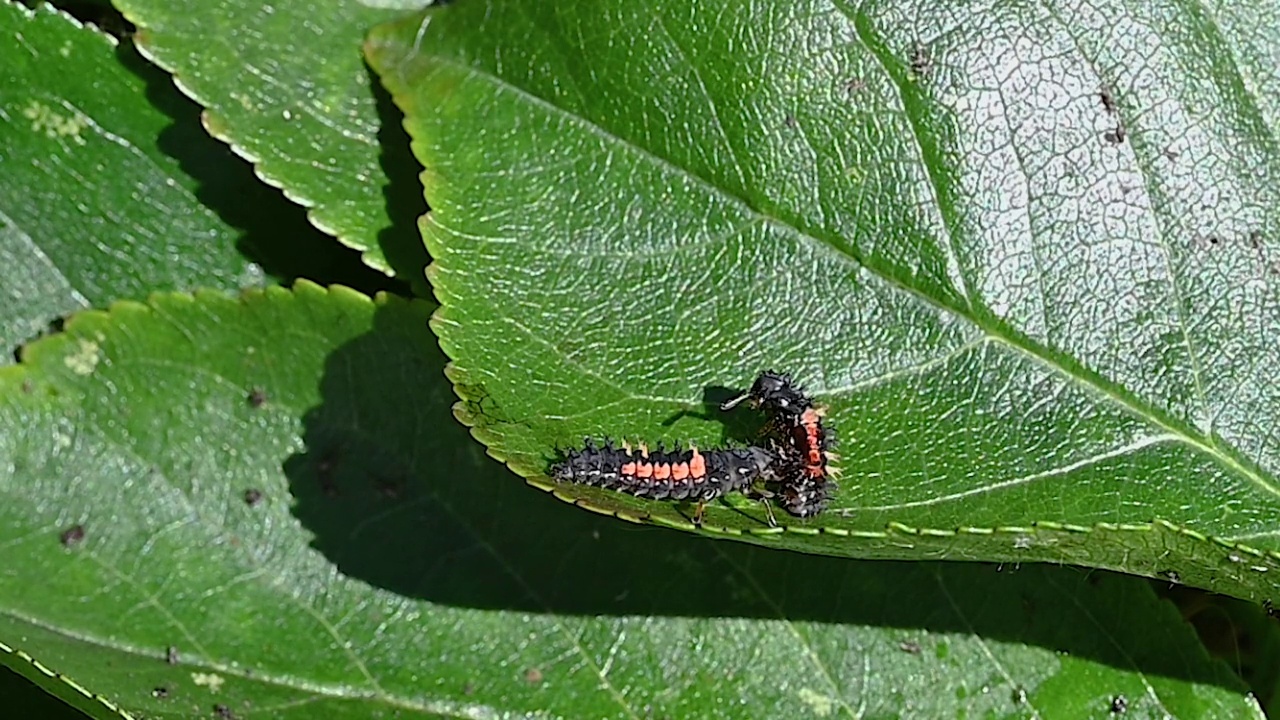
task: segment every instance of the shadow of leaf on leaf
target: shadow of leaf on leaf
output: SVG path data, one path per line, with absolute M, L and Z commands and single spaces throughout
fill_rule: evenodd
M 1173 607 L 1156 600 L 1146 580 L 1101 571 L 1043 565 L 1006 566 L 957 562 L 859 561 L 786 552 L 653 527 L 643 527 L 586 512 L 530 488 L 482 449 L 453 415 L 454 393 L 444 374 L 446 360 L 426 327 L 411 323 L 403 302 L 380 307 L 374 330 L 342 346 L 328 357 L 321 387 L 322 403 L 304 416 L 306 450 L 285 463 L 298 519 L 314 536 L 313 545 L 344 574 L 388 591 L 438 605 L 566 616 L 727 618 L 902 630 L 902 637 L 976 636 L 986 641 L 1034 646 L 1144 673 L 1239 688 L 1239 681 L 1220 663 L 1212 674 L 1149 637 L 1181 621 Z M 778 624 L 761 623 L 761 633 L 777 632 Z

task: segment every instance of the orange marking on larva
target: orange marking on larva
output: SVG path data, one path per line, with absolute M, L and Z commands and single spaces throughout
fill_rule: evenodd
M 671 476 L 673 480 L 680 481 L 686 480 L 690 474 L 689 464 L 686 462 L 682 462 L 671 465 Z
M 669 478 L 672 472 L 672 468 L 670 464 L 664 463 L 662 464 L 654 465 L 653 480 L 664 480 Z
M 822 455 L 822 442 L 820 434 L 815 432 L 809 432 L 806 440 L 807 450 L 812 455 Z
M 636 462 L 629 462 L 622 465 L 620 469 L 620 474 L 624 475 L 631 476 L 636 474 Z
M 653 464 L 648 462 L 643 462 L 639 463 L 636 463 L 635 477 L 647 479 L 653 477 L 654 468 Z
M 822 444 L 824 433 L 820 424 L 824 409 L 818 408 L 808 408 L 800 416 L 798 426 L 794 428 L 793 435 L 804 453 L 806 460 L 804 469 L 807 475 L 812 478 L 822 478 L 825 474 L 826 470 L 825 466 L 826 458 L 822 448 Z
M 707 471 L 705 459 L 700 452 L 694 449 L 689 464 L 690 476 L 696 480 L 706 477 Z

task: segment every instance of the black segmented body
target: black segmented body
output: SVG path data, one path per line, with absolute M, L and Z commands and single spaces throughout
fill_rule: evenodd
M 768 370 L 759 376 L 748 391 L 722 404 L 720 409 L 729 410 L 746 400 L 769 415 L 775 455 L 779 456 L 775 473 L 779 487 L 779 502 L 789 513 L 802 517 L 816 515 L 824 510 L 835 485 L 829 463 L 835 440 L 833 431 L 823 425 L 824 409 L 817 405 L 788 376 Z
M 781 488 L 778 494 L 779 504 L 788 512 L 799 517 L 810 517 L 825 510 L 835 483 L 830 478 L 816 479 L 802 474 L 790 473 L 780 482 Z
M 671 451 L 624 447 L 616 448 L 607 439 L 603 446 L 598 446 L 590 439 L 586 439 L 583 450 L 570 450 L 562 461 L 552 466 L 550 475 L 557 481 L 590 485 L 627 493 L 641 498 L 707 501 L 721 497 L 730 492 L 745 490 L 758 480 L 771 480 L 776 459 L 773 453 L 758 447 L 706 451 L 694 449 Z

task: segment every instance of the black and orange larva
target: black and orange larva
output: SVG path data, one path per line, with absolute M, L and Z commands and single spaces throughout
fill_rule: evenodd
M 780 504 L 791 514 L 803 517 L 815 515 L 825 509 L 834 485 L 833 477 L 835 470 L 829 465 L 834 458 L 830 451 L 835 442 L 834 433 L 823 425 L 824 408 L 816 404 L 788 376 L 767 370 L 759 376 L 749 390 L 721 404 L 721 409 L 727 411 L 746 401 L 769 414 L 771 430 L 779 434 L 775 439 L 778 460 L 775 474 L 779 487 Z
M 696 449 L 669 451 L 660 448 L 651 451 L 643 445 L 633 448 L 627 445 L 616 447 L 607 439 L 601 447 L 588 438 L 582 450 L 570 450 L 562 461 L 552 466 L 550 474 L 557 481 L 595 486 L 627 493 L 641 498 L 706 501 L 721 497 L 728 493 L 748 489 L 755 481 L 771 479 L 776 456 L 766 450 L 754 447 L 707 451 Z

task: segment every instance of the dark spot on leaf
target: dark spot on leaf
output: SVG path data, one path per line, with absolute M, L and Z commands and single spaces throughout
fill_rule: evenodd
M 329 497 L 336 497 L 339 493 L 335 482 L 334 473 L 338 453 L 336 449 L 331 449 L 324 452 L 317 462 L 316 467 L 316 471 L 322 492 Z
M 235 716 L 234 714 L 228 706 L 221 704 L 214 705 L 214 710 L 216 717 L 226 720 L 234 720 Z
M 1171 161 L 1176 160 L 1180 154 L 1170 148 L 1166 148 L 1162 151 L 1162 155 L 1167 159 Z
M 786 127 L 793 129 L 797 127 L 798 123 L 796 117 L 792 115 L 788 115 L 785 120 Z
M 1263 233 L 1259 230 L 1252 230 L 1248 235 L 1248 240 L 1251 247 L 1256 250 L 1260 250 L 1263 243 Z
M 255 488 L 251 488 L 244 491 L 243 499 L 246 504 L 252 507 L 260 503 L 262 499 L 263 495 L 261 491 Z
M 84 538 L 86 533 L 84 526 L 79 523 L 64 530 L 60 535 L 60 543 L 65 547 L 69 548 L 79 544 Z
M 1110 711 L 1114 714 L 1122 714 L 1128 711 L 1128 705 L 1127 699 L 1122 695 L 1117 695 L 1112 698 L 1110 706 Z
M 163 686 L 158 686 L 152 689 L 152 696 L 158 699 L 166 699 L 169 695 L 169 691 L 167 687 Z
M 33 392 L 34 386 L 30 379 L 24 379 L 21 385 L 21 391 L 25 394 L 30 394 Z
M 1180 574 L 1176 571 L 1171 569 L 1167 569 L 1156 572 L 1158 576 L 1167 580 L 1172 584 L 1181 584 Z
M 468 696 L 473 695 L 476 691 L 476 685 L 472 682 L 468 682 L 464 684 L 462 691 L 464 695 Z
M 1117 108 L 1114 97 L 1108 87 L 1103 86 L 1099 91 L 1098 96 L 1102 104 L 1105 111 L 1109 114 L 1114 114 L 1117 112 Z
M 918 642 L 912 641 L 901 641 L 899 645 L 900 650 L 912 654 L 921 654 L 921 647 Z
M 1020 705 L 1028 703 L 1028 695 L 1026 689 L 1021 686 L 1016 686 L 1011 692 L 1011 698 L 1014 703 Z
M 847 80 L 843 83 L 843 90 L 846 95 L 851 95 L 866 88 L 867 86 L 866 82 L 860 79 L 855 78 Z
M 262 388 L 254 387 L 250 391 L 247 397 L 248 404 L 253 408 L 260 408 L 266 401 L 266 393 Z
M 918 77 L 926 76 L 932 68 L 932 62 L 931 55 L 927 47 L 922 44 L 917 42 L 912 45 L 909 54 L 909 64 L 912 74 Z
M 1104 133 L 1104 139 L 1111 144 L 1119 144 L 1124 142 L 1127 136 L 1127 131 L 1122 123 L 1118 123 L 1114 130 Z
M 322 473 L 332 473 L 337 457 L 337 451 L 334 449 L 329 449 L 320 457 L 316 464 L 317 472 Z
M 175 646 L 167 646 L 165 660 L 168 665 L 177 665 L 180 661 L 178 650 Z
M 402 496 L 405 485 L 405 480 L 397 478 L 379 477 L 375 479 L 375 488 L 379 495 L 389 500 L 397 500 Z
M 1277 617 L 1278 612 L 1271 599 L 1267 598 L 1262 601 L 1262 606 L 1267 615 L 1272 618 Z
M 539 684 L 543 682 L 544 676 L 540 670 L 536 668 L 529 668 L 525 673 L 525 681 L 531 684 Z

